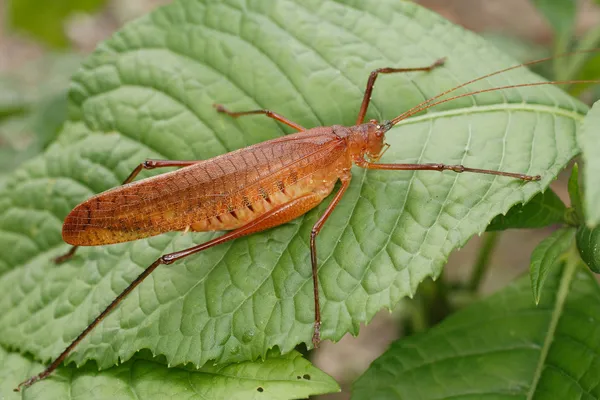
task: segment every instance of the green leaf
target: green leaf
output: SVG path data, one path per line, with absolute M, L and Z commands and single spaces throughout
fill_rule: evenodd
M 8 22 L 12 28 L 27 32 L 40 41 L 50 46 L 58 48 L 63 48 L 67 47 L 69 43 L 65 34 L 64 25 L 66 18 L 76 12 L 92 12 L 97 10 L 107 1 L 103 0 L 66 0 L 42 2 L 34 0 L 8 0 Z
M 132 399 L 157 400 L 182 398 L 183 393 L 188 393 L 189 398 L 212 399 L 282 399 L 305 398 L 309 396 L 339 391 L 339 387 L 333 379 L 313 366 L 296 351 L 284 356 L 276 356 L 260 362 L 246 362 L 220 367 L 205 367 L 199 370 L 192 368 L 170 368 L 147 357 L 139 356 L 123 364 L 100 373 L 94 365 L 87 365 L 82 368 L 64 367 L 48 379 L 33 386 L 26 391 L 27 399 L 123 399 Z M 38 363 L 33 363 L 27 358 L 0 348 L 0 397 L 7 400 L 22 398 L 12 390 L 22 381 L 34 372 L 39 372 L 43 366 Z
M 563 222 L 563 218 L 566 208 L 563 201 L 550 189 L 538 194 L 525 204 L 519 204 L 511 208 L 506 214 L 495 217 L 487 228 L 487 231 L 493 231 L 511 229 L 531 229 L 540 228 Z
M 585 223 L 590 227 L 596 226 L 600 221 L 600 159 L 598 155 L 600 151 L 600 101 L 595 103 L 591 110 L 584 120 L 582 127 L 578 136 L 578 141 L 581 148 L 584 163 L 583 176 L 585 190 L 583 196 L 583 201 L 585 205 L 582 211 L 585 210 Z
M 585 225 L 580 225 L 577 231 L 576 238 L 576 242 L 581 258 L 593 272 L 600 273 L 600 227 L 590 228 Z
M 312 0 L 228 3 L 179 0 L 133 22 L 98 47 L 74 77 L 69 94 L 69 121 L 49 150 L 11 175 L 0 195 L 0 286 L 0 344 L 46 362 L 60 353 L 118 293 L 160 255 L 202 243 L 220 233 L 192 234 L 172 233 L 130 243 L 82 249 L 73 260 L 56 266 L 50 260 L 69 248 L 61 242 L 61 222 L 73 206 L 96 193 L 118 185 L 144 158 L 205 159 L 291 131 L 262 116 L 234 119 L 215 113 L 212 103 L 223 103 L 235 110 L 271 108 L 304 126 L 354 124 L 369 72 L 377 67 L 426 65 L 446 55 L 448 64 L 432 72 L 380 77 L 367 118 L 389 119 L 428 98 L 469 79 L 516 64 L 487 42 L 413 3 L 391 0 L 363 2 Z M 323 339 L 339 340 L 347 332 L 354 334 L 382 308 L 392 308 L 405 296 L 413 296 L 421 280 L 439 275 L 451 251 L 485 229 L 491 219 L 543 191 L 578 151 L 574 133 L 587 108 L 555 87 L 539 86 L 487 93 L 450 102 L 402 122 L 386 136 L 391 146 L 383 162 L 436 162 L 541 175 L 542 181 L 526 183 L 505 177 L 449 172 L 367 171 L 354 167 L 351 186 L 318 238 Z M 163 356 L 170 365 L 238 362 L 257 359 L 274 346 L 286 354 L 300 342 L 311 343 L 314 313 L 309 247 L 310 230 L 329 202 L 329 198 L 316 209 L 288 224 L 216 247 L 172 265 L 159 268 L 80 344 L 68 360 L 80 365 L 94 359 L 102 369 L 129 359 L 142 348 Z M 527 70 L 519 69 L 472 84 L 471 90 L 542 80 Z
M 600 318 L 600 289 L 596 280 L 581 268 L 577 256 L 571 254 L 568 265 L 551 270 L 544 286 L 540 304 L 536 307 L 531 300 L 529 279 L 524 277 L 491 297 L 458 312 L 427 332 L 397 341 L 378 359 L 373 362 L 365 374 L 355 382 L 352 399 L 409 399 L 414 400 L 437 399 L 537 399 L 541 400 L 598 398 L 600 394 L 596 372 L 600 363 L 600 333 L 597 322 Z
M 534 250 L 531 257 L 530 270 L 531 287 L 532 287 L 535 303 L 539 304 L 542 291 L 545 281 L 550 270 L 556 267 L 562 257 L 569 249 L 575 235 L 575 229 L 570 227 L 566 227 L 558 230 L 548 237 L 543 240 Z

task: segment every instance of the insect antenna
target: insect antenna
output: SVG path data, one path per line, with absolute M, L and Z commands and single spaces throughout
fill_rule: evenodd
M 464 97 L 471 96 L 478 94 L 500 90 L 523 87 L 547 85 L 573 84 L 592 83 L 600 83 L 600 80 L 578 80 L 550 81 L 520 84 L 510 85 L 485 89 L 453 96 L 449 98 L 437 101 L 444 96 L 473 83 L 516 69 L 534 65 L 556 59 L 575 55 L 599 52 L 600 48 L 593 48 L 595 49 L 582 50 L 539 59 L 516 65 L 496 71 L 487 74 L 463 83 L 426 100 L 403 113 L 391 120 L 384 123 L 385 130 L 388 130 L 399 122 L 422 111 L 426 110 L 437 105 Z
M 574 84 L 595 83 L 600 83 L 600 80 L 566 80 L 562 81 L 555 81 L 541 82 L 517 84 L 485 89 L 454 96 L 435 102 L 416 107 L 385 123 L 385 127 L 389 129 L 390 128 L 399 122 L 427 109 L 435 106 L 441 104 L 461 98 L 494 91 L 515 88 L 548 85 Z

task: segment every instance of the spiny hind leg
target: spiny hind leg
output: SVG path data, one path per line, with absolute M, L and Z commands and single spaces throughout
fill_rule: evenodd
M 184 167 L 192 165 L 200 161 L 194 160 L 185 160 L 181 161 L 177 160 L 145 160 L 144 162 L 140 163 L 122 183 L 124 185 L 131 182 L 143 169 L 149 170 L 152 169 L 166 167 Z M 55 258 L 54 261 L 55 263 L 59 264 L 73 257 L 79 246 L 72 246 L 66 253 L 62 255 Z
M 389 67 L 376 69 L 370 73 L 359 113 L 357 118 L 356 125 L 362 124 L 363 122 L 370 102 L 374 84 L 379 74 L 386 74 L 421 71 L 428 72 L 437 67 L 442 66 L 445 62 L 445 58 L 440 58 L 430 65 L 425 67 L 407 68 L 391 68 Z
M 221 104 L 215 104 L 213 105 L 217 112 L 224 113 L 234 118 L 241 117 L 239 116 L 254 115 L 261 114 L 276 120 L 293 128 L 300 132 L 306 130 L 305 128 L 274 112 L 266 109 L 246 111 L 242 112 L 233 112 L 229 110 Z

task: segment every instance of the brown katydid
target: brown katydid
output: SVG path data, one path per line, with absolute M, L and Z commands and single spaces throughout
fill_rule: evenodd
M 98 315 L 45 370 L 23 382 L 15 390 L 27 387 L 51 374 L 83 339 L 130 293 L 161 264 L 166 265 L 219 244 L 289 222 L 317 206 L 332 192 L 337 181 L 341 181 L 341 186 L 322 215 L 313 226 L 310 237 L 310 247 L 314 295 L 314 329 L 312 341 L 315 347 L 319 345 L 321 320 L 319 300 L 318 270 L 315 240 L 327 219 L 341 200 L 350 183 L 352 164 L 368 169 L 393 170 L 421 170 L 465 172 L 502 176 L 528 181 L 540 180 L 540 176 L 490 170 L 438 163 L 422 164 L 382 164 L 378 162 L 386 149 L 385 133 L 399 122 L 433 106 L 462 97 L 503 89 L 551 84 L 593 82 L 597 81 L 542 82 L 518 84 L 475 91 L 440 100 L 444 96 L 471 83 L 517 68 L 550 60 L 546 58 L 497 71 L 459 85 L 414 107 L 391 120 L 382 122 L 374 120 L 364 123 L 374 84 L 379 74 L 430 71 L 445 64 L 442 58 L 428 66 L 417 68 L 381 68 L 370 73 L 355 126 L 337 125 L 307 129 L 270 110 L 232 112 L 221 105 L 215 105 L 216 110 L 235 118 L 255 114 L 263 114 L 295 129 L 297 133 L 264 142 L 206 160 L 196 161 L 146 160 L 135 168 L 121 186 L 101 193 L 76 206 L 65 219 L 62 234 L 65 241 L 74 246 L 56 261 L 61 262 L 73 256 L 79 246 L 95 246 L 131 241 L 171 231 L 229 231 L 219 237 L 193 247 L 161 256 L 149 266 Z M 161 167 L 181 167 L 175 171 L 133 182 L 141 170 Z

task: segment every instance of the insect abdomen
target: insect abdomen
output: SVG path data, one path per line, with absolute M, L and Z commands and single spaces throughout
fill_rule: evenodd
M 271 208 L 311 191 L 316 191 L 327 195 L 335 183 L 338 165 L 342 159 L 346 163 L 344 142 L 321 127 L 313 132 L 304 132 L 246 148 L 172 172 L 139 181 L 104 192 L 77 206 L 67 217 L 63 226 L 63 237 L 66 242 L 74 245 L 87 246 L 116 243 L 134 240 L 170 231 L 192 230 L 197 231 L 224 230 L 234 229 L 245 224 Z

